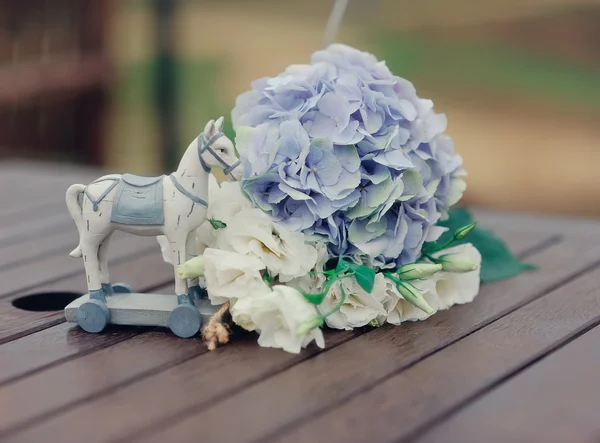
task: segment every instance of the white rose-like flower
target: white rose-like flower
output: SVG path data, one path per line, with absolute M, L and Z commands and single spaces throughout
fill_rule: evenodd
M 340 309 L 327 317 L 325 321 L 328 326 L 333 328 L 350 330 L 356 327 L 365 326 L 385 313 L 383 302 L 386 296 L 386 286 L 385 277 L 379 272 L 375 278 L 374 286 L 372 292 L 368 293 L 361 288 L 354 277 L 348 277 L 340 280 L 346 294 L 346 298 Z M 341 300 L 342 294 L 340 287 L 340 283 L 336 281 L 331 288 L 325 300 L 317 307 L 322 314 L 328 313 Z
M 265 267 L 261 260 L 253 256 L 244 255 L 229 251 L 207 248 L 204 252 L 204 275 L 210 300 L 214 304 L 221 304 L 231 299 L 241 299 L 250 296 L 256 296 L 270 292 L 268 285 L 264 282 L 260 273 Z
M 439 272 L 434 277 L 435 281 L 436 291 L 439 297 L 439 310 L 447 309 L 456 304 L 463 304 L 471 302 L 479 292 L 480 282 L 480 275 L 481 255 L 477 249 L 471 243 L 466 243 L 439 252 L 433 255 L 436 257 L 446 254 L 455 254 L 462 259 L 476 263 L 477 267 L 474 271 L 461 273 L 447 272 Z
M 272 291 L 258 295 L 238 299 L 231 309 L 232 318 L 235 323 L 249 331 L 257 331 L 260 335 L 258 340 L 259 346 L 279 348 L 291 353 L 299 353 L 301 349 L 314 340 L 319 347 L 324 348 L 324 339 L 321 329 L 315 328 L 302 335 L 297 335 L 297 331 L 304 322 L 314 319 L 317 315 L 315 307 L 306 301 L 302 294 L 293 288 L 281 285 L 275 285 Z

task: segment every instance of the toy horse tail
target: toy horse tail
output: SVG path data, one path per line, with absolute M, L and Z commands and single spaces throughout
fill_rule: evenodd
M 82 207 L 79 199 L 81 194 L 85 191 L 86 186 L 79 184 L 74 184 L 67 189 L 66 196 L 66 202 L 68 210 L 77 227 L 80 237 L 83 227 L 83 222 Z M 72 257 L 80 257 L 83 255 L 79 244 L 69 255 Z

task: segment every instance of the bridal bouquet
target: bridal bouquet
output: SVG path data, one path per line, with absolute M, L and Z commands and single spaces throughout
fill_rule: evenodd
M 412 83 L 394 75 L 372 55 L 344 45 L 335 44 L 312 55 L 311 64 L 290 66 L 280 75 L 255 81 L 251 90 L 239 96 L 232 114 L 237 146 L 244 169 L 243 181 L 218 183 L 212 178 L 209 187 L 208 221 L 196 231 L 200 255 L 179 268 L 181 277 L 204 277 L 208 295 L 213 304 L 228 303 L 233 322 L 247 330 L 259 333 L 258 344 L 296 353 L 313 341 L 324 347 L 323 327 L 348 329 L 423 320 L 441 310 L 472 301 L 479 291 L 482 256 L 474 245 L 464 240 L 476 227 L 471 221 L 454 227 L 449 209 L 459 201 L 466 187 L 461 157 L 454 152 L 453 141 L 445 134 L 446 116 L 434 112 L 432 101 L 418 97 Z

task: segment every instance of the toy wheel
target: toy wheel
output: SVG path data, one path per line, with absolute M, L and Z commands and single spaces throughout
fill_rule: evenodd
M 194 306 L 190 304 L 183 304 L 176 307 L 171 313 L 169 319 L 169 326 L 172 332 L 179 337 L 184 338 L 190 338 L 198 333 L 202 325 L 202 319 L 200 314 Z
M 92 333 L 97 333 L 102 331 L 110 321 L 110 312 L 106 304 L 99 300 L 93 299 L 84 303 L 78 308 L 76 316 L 77 316 L 77 321 L 80 327 L 87 332 Z
M 132 293 L 134 292 L 130 285 L 129 285 L 125 283 L 116 283 L 112 285 L 113 292 L 116 293 Z

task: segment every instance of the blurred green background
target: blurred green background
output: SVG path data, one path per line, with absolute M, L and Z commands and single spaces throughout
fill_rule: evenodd
M 448 114 L 449 131 L 469 173 L 466 202 L 483 206 L 524 210 L 600 215 L 600 145 L 600 2 L 593 0 L 507 0 L 500 2 L 469 0 L 351 0 L 337 40 L 367 50 L 386 61 L 393 72 L 414 82 L 420 96 L 434 99 L 437 111 Z M 181 153 L 209 119 L 229 115 L 238 94 L 248 89 L 253 79 L 279 74 L 289 63 L 307 63 L 312 52 L 322 47 L 323 31 L 332 2 L 317 0 L 108 0 L 103 3 L 101 44 L 98 49 L 109 63 L 111 75 L 102 85 L 104 95 L 98 134 L 99 146 L 94 156 L 77 155 L 80 146 L 70 155 L 51 154 L 48 158 L 97 163 L 114 170 L 150 174 L 171 170 Z

